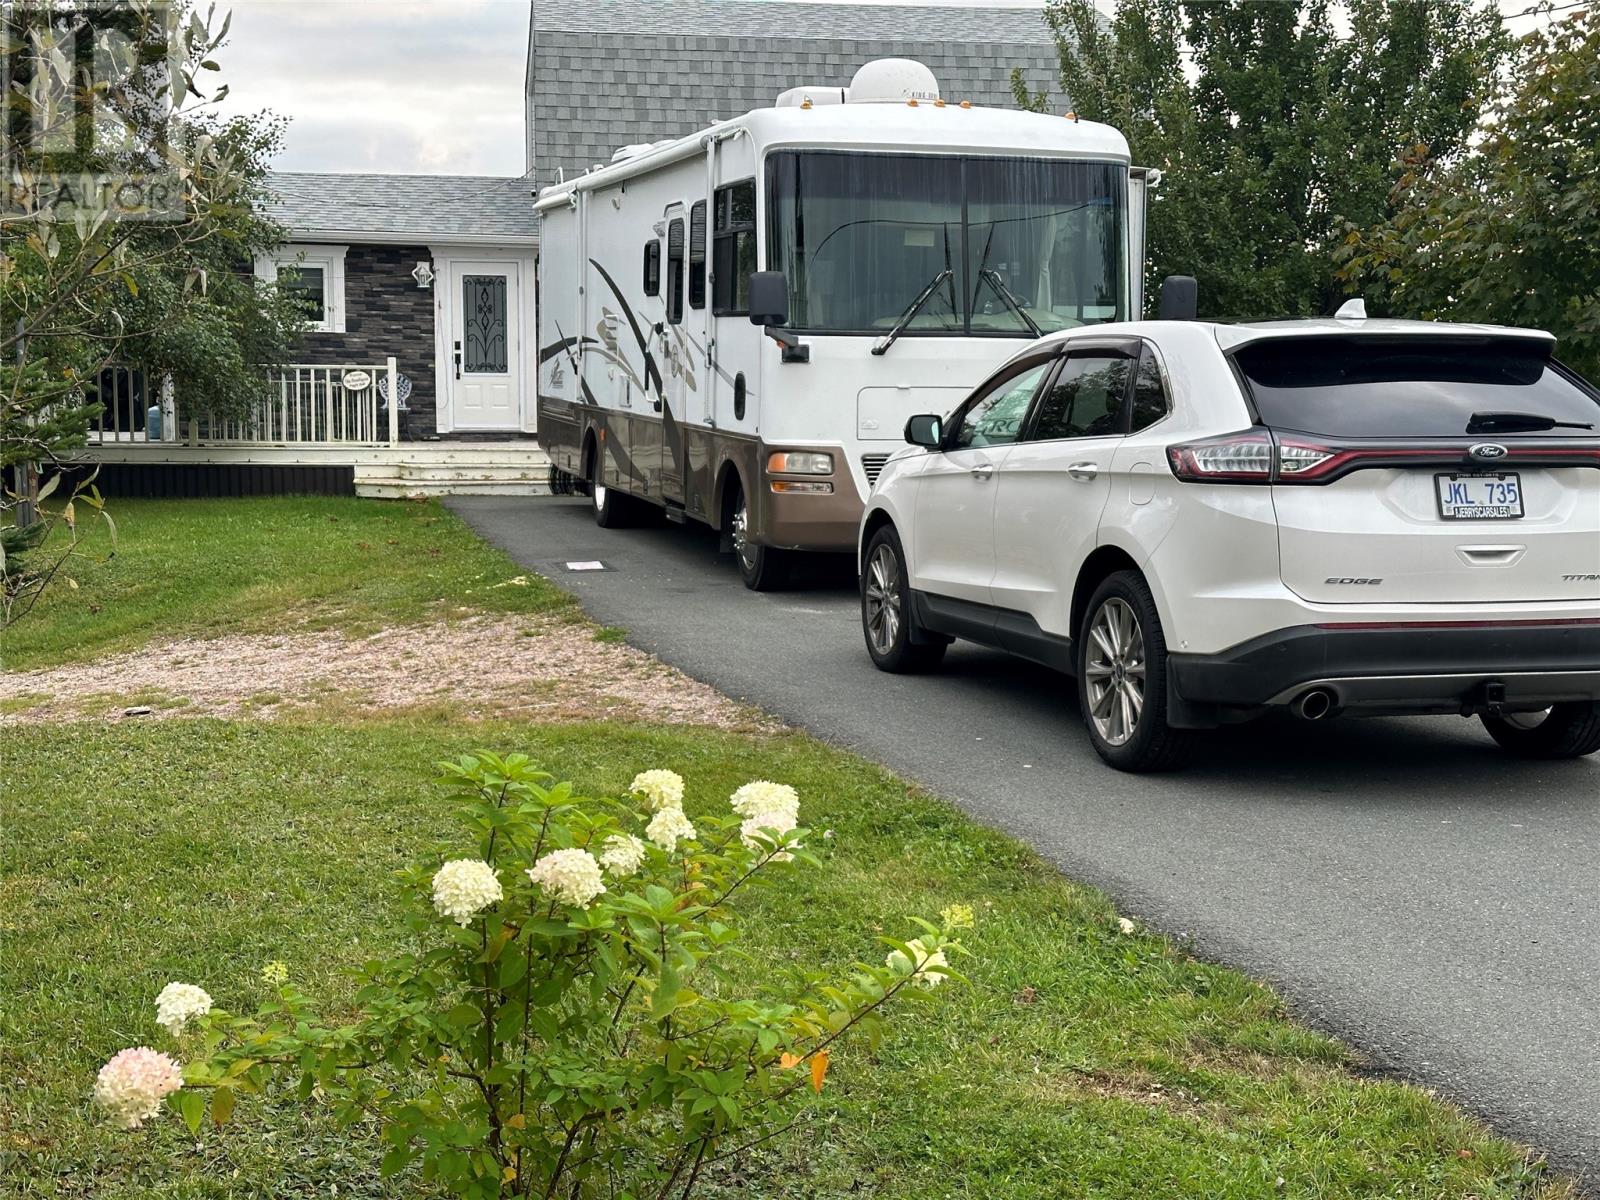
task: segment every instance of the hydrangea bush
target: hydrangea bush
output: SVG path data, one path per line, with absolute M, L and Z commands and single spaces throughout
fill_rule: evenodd
M 261 974 L 277 996 L 251 1017 L 223 1012 L 199 986 L 172 983 L 158 1000 L 158 1019 L 190 1054 L 187 1065 L 147 1047 L 123 1050 L 102 1069 L 94 1096 L 115 1122 L 133 1129 L 167 1103 L 197 1132 L 207 1113 L 218 1126 L 230 1120 L 238 1096 L 290 1090 L 303 1101 L 330 1105 L 341 1123 L 376 1122 L 384 1148 L 380 1171 L 390 1176 L 418 1160 L 423 1175 L 462 1197 L 688 1197 L 712 1165 L 788 1128 L 804 1087 L 821 1091 L 830 1061 L 846 1035 L 876 1042 L 889 1001 L 925 993 L 946 978 L 972 910 L 955 905 L 905 943 L 888 939 L 883 965 L 860 963 L 836 980 L 805 973 L 784 994 L 774 972 L 759 996 L 742 990 L 725 967 L 740 938 L 737 899 L 769 876 L 822 864 L 806 847 L 795 789 L 763 780 L 735 791 L 727 815 L 689 819 L 682 810 L 684 780 L 667 770 L 641 772 L 625 801 L 582 799 L 525 757 L 480 752 L 443 765 L 443 780 L 476 846 L 472 857 L 437 857 L 402 876 L 414 903 L 400 954 L 364 965 L 354 1020 L 335 1025 L 321 1021 L 276 961 Z

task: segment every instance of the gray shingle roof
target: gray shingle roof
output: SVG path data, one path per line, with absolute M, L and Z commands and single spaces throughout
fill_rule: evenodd
M 347 241 L 426 243 L 451 241 L 533 243 L 537 226 L 531 199 L 532 184 L 525 179 L 509 177 L 271 172 L 266 185 L 276 198 L 271 214 L 300 238 L 314 233 Z
M 885 5 L 788 2 L 784 0 L 532 0 L 534 32 L 593 32 L 619 34 L 707 35 L 793 39 L 830 39 L 1005 42 L 1050 44 L 1052 40 L 1039 7 Z
M 531 0 L 533 13 L 526 111 L 530 168 L 541 186 L 605 161 L 622 145 L 686 135 L 714 122 L 771 104 L 779 92 L 796 84 L 847 85 L 858 67 L 876 57 L 910 57 L 930 66 L 947 97 L 990 106 L 1011 107 L 1010 73 L 1019 66 L 1031 88 L 1060 93 L 1054 42 L 1039 9 L 802 3 L 779 0 Z

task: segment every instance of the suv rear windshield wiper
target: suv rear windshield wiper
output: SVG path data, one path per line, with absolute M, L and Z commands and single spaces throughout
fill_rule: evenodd
M 954 274 L 948 266 L 938 273 L 906 309 L 886 335 L 873 345 L 870 353 L 880 357 L 890 348 L 936 293 L 941 285 Z
M 1561 421 L 1539 414 L 1511 412 L 1473 412 L 1464 431 L 1468 434 L 1486 434 L 1500 432 L 1539 432 L 1557 428 L 1576 429 L 1594 429 L 1593 423 Z

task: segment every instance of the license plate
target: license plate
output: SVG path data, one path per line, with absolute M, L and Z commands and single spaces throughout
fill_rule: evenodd
M 1514 519 L 1525 515 L 1519 473 L 1499 473 L 1495 474 L 1440 474 L 1435 477 L 1440 516 L 1446 520 Z

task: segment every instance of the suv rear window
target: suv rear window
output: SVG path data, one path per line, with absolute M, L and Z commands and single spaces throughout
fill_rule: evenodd
M 1391 438 L 1463 436 L 1595 437 L 1600 423 L 1600 398 L 1548 358 L 1548 343 L 1523 339 L 1433 338 L 1376 338 L 1322 336 L 1305 338 L 1274 338 L 1244 346 L 1232 356 L 1245 379 L 1261 422 L 1271 427 L 1334 438 Z M 1543 418 L 1579 427 L 1534 428 L 1543 422 L 1520 420 L 1516 417 Z

